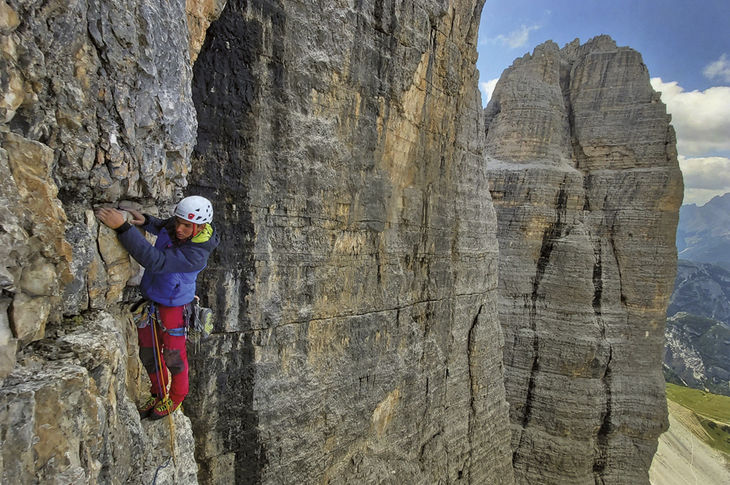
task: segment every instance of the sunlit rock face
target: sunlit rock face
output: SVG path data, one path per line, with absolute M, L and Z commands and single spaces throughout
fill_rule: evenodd
M 499 310 L 505 341 L 505 383 L 510 410 L 515 478 L 518 483 L 648 483 L 648 469 L 657 444 L 657 437 L 666 427 L 666 406 L 661 368 L 665 314 L 676 268 L 675 232 L 683 185 L 676 158 L 675 137 L 665 107 L 649 84 L 649 75 L 638 53 L 602 35 L 581 46 L 577 41 L 561 49 L 550 41 L 517 61 L 503 74 L 486 109 L 486 155 L 492 199 L 497 212 L 500 253 Z
M 204 276 L 206 295 L 220 313 L 215 336 L 203 345 L 193 364 L 195 393 L 187 409 L 194 419 L 202 481 L 209 483 L 431 483 L 469 480 L 473 483 L 511 483 L 508 419 L 502 379 L 501 337 L 496 308 L 497 266 L 496 222 L 489 198 L 482 152 L 483 128 L 474 59 L 481 1 L 430 2 L 230 2 L 209 29 L 195 65 L 193 91 L 199 126 L 189 183 L 214 200 L 223 241 Z
M 130 2 L 109 0 L 90 2 L 15 2 L 13 7 L 3 2 L 0 16 L 2 83 L 0 165 L 7 176 L 2 180 L 2 200 L 8 209 L 2 213 L 0 281 L 13 301 L 14 323 L 22 345 L 43 338 L 46 322 L 58 322 L 62 314 L 71 315 L 91 309 L 102 309 L 121 300 L 123 289 L 135 268 L 110 232 L 100 231 L 91 211 L 98 203 L 116 205 L 121 200 L 133 200 L 146 209 L 169 205 L 181 194 L 189 168 L 189 159 L 196 137 L 196 123 L 190 88 L 192 73 L 188 51 L 189 39 L 183 2 Z

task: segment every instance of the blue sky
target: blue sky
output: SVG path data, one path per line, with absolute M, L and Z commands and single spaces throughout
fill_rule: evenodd
M 713 196 L 730 191 L 730 0 L 531 0 L 487 0 L 483 11 L 479 34 L 479 55 L 480 87 L 484 102 L 500 75 L 512 62 L 546 40 L 553 40 L 561 47 L 578 37 L 583 44 L 596 35 L 607 34 L 614 38 L 619 46 L 628 46 L 640 52 L 648 68 L 655 89 L 662 92 L 662 98 L 673 117 L 673 124 L 677 132 L 680 164 L 685 177 L 685 203 L 703 204 Z

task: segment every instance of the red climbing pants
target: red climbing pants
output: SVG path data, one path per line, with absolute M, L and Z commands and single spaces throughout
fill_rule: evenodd
M 139 350 L 140 358 L 149 376 L 151 383 L 151 393 L 160 397 L 164 395 L 163 386 L 167 389 L 168 383 L 167 369 L 172 376 L 169 392 L 170 399 L 175 403 L 182 402 L 187 394 L 189 389 L 188 370 L 188 362 L 186 350 L 186 336 L 172 336 L 157 325 L 156 335 L 160 351 L 159 357 L 155 356 L 155 347 L 153 337 L 153 326 L 149 325 L 143 328 L 138 328 Z M 157 303 L 160 319 L 164 328 L 169 330 L 184 327 L 183 306 L 169 307 Z M 162 378 L 160 378 L 159 368 L 163 369 Z M 160 359 L 159 365 L 156 359 Z

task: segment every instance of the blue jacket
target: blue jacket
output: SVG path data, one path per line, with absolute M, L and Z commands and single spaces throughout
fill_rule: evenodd
M 136 261 L 146 269 L 140 287 L 143 297 L 166 306 L 180 306 L 190 302 L 195 298 L 197 274 L 206 266 L 209 255 L 219 245 L 219 237 L 209 224 L 196 237 L 183 241 L 178 241 L 175 236 L 174 217 L 166 220 L 161 220 L 146 214 L 146 224 L 142 227 L 145 231 L 159 235 L 153 247 L 138 230 L 131 230 L 129 222 L 117 229 L 118 239 Z

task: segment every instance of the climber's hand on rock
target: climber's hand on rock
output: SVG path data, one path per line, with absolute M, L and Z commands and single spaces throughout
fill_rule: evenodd
M 103 224 L 112 229 L 116 229 L 123 225 L 126 220 L 124 214 L 118 210 L 109 208 L 98 208 L 94 211 L 96 216 Z
M 145 224 L 145 216 L 140 212 L 134 209 L 128 208 L 124 208 L 120 207 L 120 209 L 125 211 L 129 213 L 133 216 L 133 219 L 129 221 L 132 225 L 141 226 Z

